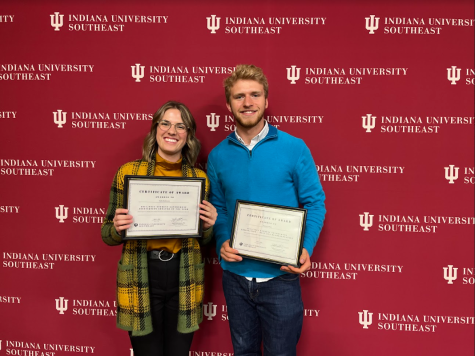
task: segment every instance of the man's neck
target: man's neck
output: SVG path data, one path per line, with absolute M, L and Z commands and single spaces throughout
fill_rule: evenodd
M 265 125 L 265 120 L 263 119 L 255 126 L 250 128 L 246 128 L 241 126 L 236 122 L 236 129 L 237 133 L 242 139 L 245 142 L 246 146 L 250 144 L 252 139 L 260 133 L 263 129 Z

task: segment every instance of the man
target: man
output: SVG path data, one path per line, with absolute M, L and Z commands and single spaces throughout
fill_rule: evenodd
M 217 243 L 217 253 L 220 257 L 223 270 L 223 288 L 226 300 L 232 339 L 235 355 L 261 355 L 261 341 L 266 355 L 296 355 L 296 346 L 300 336 L 303 319 L 303 306 L 299 281 L 299 275 L 311 267 L 310 257 L 322 227 L 325 213 L 324 195 L 310 151 L 303 141 L 277 129 L 263 120 L 265 110 L 268 106 L 268 82 L 261 69 L 252 65 L 238 65 L 233 73 L 224 82 L 228 110 L 234 115 L 236 130 L 211 151 L 208 161 L 208 174 L 212 187 L 210 200 L 219 212 L 214 231 Z M 301 206 L 308 210 L 302 253 L 300 257 L 301 267 L 284 266 L 240 257 L 238 250 L 231 248 L 229 244 L 233 222 L 236 199 L 294 207 Z

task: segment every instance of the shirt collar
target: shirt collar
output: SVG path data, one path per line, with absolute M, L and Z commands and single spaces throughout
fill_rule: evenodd
M 264 127 L 259 134 L 258 134 L 253 138 L 252 138 L 250 143 L 248 146 L 244 141 L 239 135 L 237 131 L 238 130 L 235 130 L 235 134 L 238 140 L 248 148 L 251 149 L 260 141 L 267 136 L 267 135 L 269 131 L 269 126 L 266 120 L 264 120 L 265 124 Z
M 182 155 L 180 158 L 177 162 L 172 162 L 165 159 L 158 154 L 158 152 L 157 152 L 155 157 L 156 159 L 156 165 L 161 167 L 166 170 L 174 170 L 181 169 L 182 163 Z

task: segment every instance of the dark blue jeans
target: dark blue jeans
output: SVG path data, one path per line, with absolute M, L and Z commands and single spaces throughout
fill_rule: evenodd
M 225 270 L 223 274 L 223 288 L 226 301 L 232 340 L 235 356 L 252 356 L 261 355 L 261 342 L 263 342 L 264 356 L 296 356 L 296 348 L 301 332 L 303 320 L 303 303 L 301 297 L 301 293 L 299 275 L 291 274 L 285 274 L 262 283 L 256 283 L 255 279 L 250 281 L 243 277 Z

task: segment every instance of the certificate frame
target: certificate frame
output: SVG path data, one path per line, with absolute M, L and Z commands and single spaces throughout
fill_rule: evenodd
M 122 240 L 132 240 L 174 238 L 198 238 L 202 236 L 202 221 L 199 216 L 199 205 L 204 198 L 206 178 L 196 177 L 175 177 L 153 176 L 124 175 L 124 192 L 123 207 L 129 210 L 129 214 L 133 216 L 134 221 L 130 227 L 122 232 Z M 138 199 L 152 199 L 146 201 Z M 139 197 L 139 193 L 144 195 Z
M 231 247 L 238 250 L 240 256 L 251 259 L 283 265 L 290 265 L 296 267 L 300 267 L 300 257 L 302 252 L 307 213 L 307 209 L 298 208 L 241 200 L 236 201 L 230 244 Z

